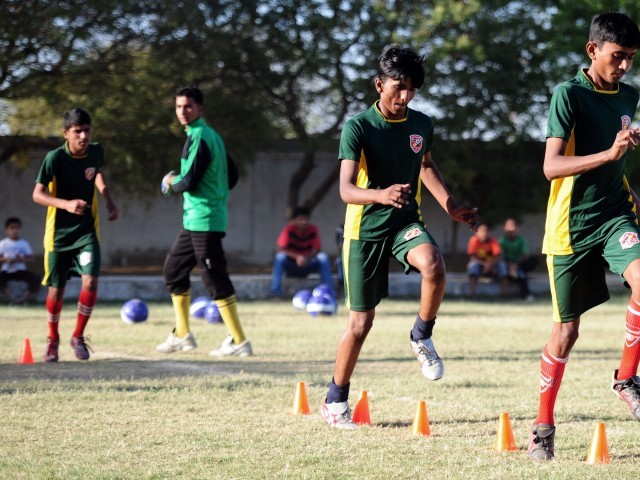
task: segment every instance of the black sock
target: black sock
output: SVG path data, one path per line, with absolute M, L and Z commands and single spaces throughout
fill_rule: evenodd
M 348 401 L 350 382 L 345 385 L 337 385 L 332 377 L 326 399 L 326 403 L 338 403 Z
M 414 342 L 431 338 L 433 328 L 435 324 L 436 316 L 430 321 L 423 321 L 418 314 L 414 326 L 411 332 L 411 337 Z

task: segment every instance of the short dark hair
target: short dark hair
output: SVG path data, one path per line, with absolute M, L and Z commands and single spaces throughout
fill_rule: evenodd
M 21 220 L 17 217 L 10 217 L 6 219 L 5 224 L 5 229 L 9 227 L 10 225 L 17 224 L 20 228 L 22 225 L 22 224 Z
M 392 44 L 385 47 L 378 59 L 378 68 L 376 77 L 383 81 L 389 78 L 403 81 L 407 79 L 411 79 L 413 88 L 419 88 L 423 85 L 425 77 L 424 63 L 425 57 L 417 54 L 413 49 L 396 44 Z
M 82 109 L 78 108 L 73 108 L 64 113 L 64 117 L 63 126 L 64 130 L 69 130 L 72 126 L 88 125 L 92 125 L 91 118 L 89 113 Z
M 640 32 L 637 24 L 626 15 L 619 12 L 606 12 L 593 17 L 591 23 L 589 37 L 589 41 L 601 47 L 603 43 L 608 42 L 628 48 L 638 48 L 640 45 Z
M 291 219 L 294 219 L 300 216 L 310 217 L 311 212 L 309 208 L 303 206 L 299 206 L 295 208 L 294 209 L 291 215 Z
M 176 92 L 176 97 L 185 97 L 193 99 L 198 105 L 203 105 L 204 97 L 203 93 L 198 87 L 192 86 L 186 87 L 180 87 Z

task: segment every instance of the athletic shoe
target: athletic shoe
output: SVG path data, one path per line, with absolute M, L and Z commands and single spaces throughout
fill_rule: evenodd
M 440 379 L 444 373 L 444 369 L 443 362 L 436 352 L 431 338 L 417 341 L 419 342 L 414 342 L 410 337 L 410 341 L 411 347 L 415 354 L 420 364 L 422 372 L 425 378 L 434 381 Z
M 347 401 L 343 402 L 326 403 L 326 399 L 323 399 L 320 412 L 323 419 L 332 427 L 344 430 L 354 430 L 359 427 L 352 421 L 352 413 Z
M 54 340 L 53 338 L 47 336 L 47 342 L 46 349 L 44 357 L 44 361 L 49 363 L 54 362 L 58 362 L 59 339 Z
M 74 350 L 77 359 L 82 360 L 88 360 L 90 356 L 89 350 L 93 351 L 88 343 L 90 337 L 79 336 L 77 337 L 72 337 L 70 343 L 71 346 Z
M 252 356 L 253 354 L 251 343 L 247 340 L 244 341 L 239 344 L 234 343 L 233 339 L 230 334 L 222 343 L 220 348 L 209 351 L 209 355 L 217 357 L 228 356 Z
M 175 335 L 175 328 L 170 334 L 165 342 L 161 344 L 157 345 L 156 350 L 163 353 L 184 352 L 192 350 L 198 347 L 197 346 L 194 336 L 191 332 L 187 333 L 184 338 L 180 338 Z
M 611 389 L 620 399 L 626 402 L 635 418 L 640 420 L 640 376 L 633 376 L 625 380 L 617 380 L 617 376 L 618 370 L 614 370 L 613 379 Z
M 531 459 L 538 461 L 546 461 L 553 460 L 554 456 L 554 446 L 555 426 L 541 423 L 539 424 L 534 424 L 530 432 L 528 442 L 528 454 Z

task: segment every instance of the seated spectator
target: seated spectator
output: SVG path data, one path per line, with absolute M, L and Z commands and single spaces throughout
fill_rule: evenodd
M 278 237 L 277 244 L 280 250 L 276 255 L 274 260 L 270 293 L 275 298 L 281 298 L 283 294 L 282 283 L 282 277 L 284 273 L 292 277 L 303 278 L 314 272 L 319 272 L 322 282 L 328 286 L 332 294 L 334 293 L 330 261 L 328 255 L 320 250 L 321 246 L 318 228 L 309 222 L 310 218 L 310 210 L 304 207 L 297 207 L 293 212 L 291 220 L 283 229 Z
M 537 266 L 538 258 L 534 255 L 530 255 L 527 241 L 525 237 L 519 234 L 518 230 L 519 226 L 517 222 L 514 218 L 507 218 L 503 226 L 503 235 L 500 237 L 499 242 L 502 249 L 502 256 L 507 265 L 509 276 L 512 280 L 518 282 L 522 298 L 531 301 L 535 298 L 530 292 L 527 274 Z
M 502 259 L 502 254 L 500 245 L 496 239 L 491 236 L 490 225 L 486 222 L 482 222 L 478 224 L 476 234 L 470 238 L 468 243 L 467 252 L 470 258 L 467 267 L 467 273 L 469 277 L 469 282 L 470 292 L 472 299 L 477 299 L 477 285 L 479 277 L 491 277 L 499 279 L 503 297 L 506 297 L 508 292 L 508 273 L 506 264 Z
M 40 277 L 27 269 L 26 263 L 33 261 L 33 252 L 29 243 L 27 240 L 20 238 L 21 225 L 21 219 L 14 217 L 9 217 L 5 223 L 5 229 L 6 237 L 0 241 L 0 291 L 8 298 L 11 303 L 20 304 L 28 300 L 29 296 L 37 293 L 40 287 Z M 9 281 L 25 282 L 27 288 L 20 292 L 16 295 L 14 291 L 8 288 Z

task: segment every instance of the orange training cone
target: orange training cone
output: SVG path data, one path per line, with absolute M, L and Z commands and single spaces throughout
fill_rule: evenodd
M 426 405 L 425 401 L 421 400 L 418 404 L 415 416 L 412 427 L 412 431 L 413 435 L 430 436 L 430 428 L 427 413 Z
M 503 411 L 500 415 L 495 450 L 499 452 L 510 451 L 514 451 L 518 450 L 510 423 L 509 414 Z
M 368 402 L 368 394 L 366 390 L 362 390 L 362 391 L 356 403 L 353 413 L 352 419 L 354 423 L 364 425 L 369 425 L 371 424 L 369 407 Z
M 605 425 L 602 421 L 596 425 L 596 426 L 591 444 L 590 451 L 586 462 L 590 464 L 602 463 L 609 464 L 610 462 L 610 458 L 607 443 Z
M 293 415 L 306 415 L 310 414 L 310 409 L 305 386 L 304 382 L 298 382 L 297 384 L 293 408 Z
M 18 364 L 33 364 L 34 362 L 29 338 L 25 338 L 23 341 L 22 348 Z

